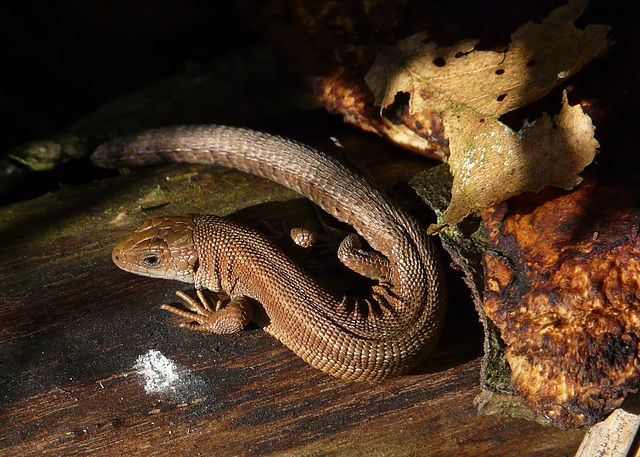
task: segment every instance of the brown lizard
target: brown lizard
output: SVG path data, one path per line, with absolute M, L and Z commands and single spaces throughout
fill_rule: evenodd
M 201 304 L 181 293 L 192 313 L 164 305 L 166 309 L 198 323 L 183 325 L 192 329 L 222 333 L 238 332 L 251 319 L 313 366 L 338 377 L 361 381 L 373 381 L 404 372 L 422 359 L 439 336 L 445 313 L 446 288 L 439 257 L 430 238 L 412 216 L 392 203 L 389 198 L 363 177 L 349 170 L 338 161 L 302 143 L 257 131 L 221 126 L 179 126 L 152 130 L 135 135 L 115 139 L 100 146 L 91 157 L 95 163 L 110 168 L 142 165 L 169 161 L 219 164 L 271 179 L 302 194 L 336 218 L 353 226 L 377 253 L 361 251 L 356 234 L 349 235 L 339 248 L 339 257 L 350 268 L 378 280 L 365 300 L 343 297 L 322 287 L 279 249 L 258 232 L 215 216 L 192 215 L 153 218 L 116 246 L 112 259 L 122 269 L 138 274 L 193 283 L 197 290 L 207 289 L 228 295 L 229 302 L 210 308 L 200 293 Z

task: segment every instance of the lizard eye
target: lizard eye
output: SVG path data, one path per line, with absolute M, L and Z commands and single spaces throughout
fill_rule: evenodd
M 146 266 L 150 268 L 155 268 L 159 266 L 161 262 L 161 257 L 156 254 L 152 253 L 148 253 L 143 256 L 142 260 L 145 265 Z

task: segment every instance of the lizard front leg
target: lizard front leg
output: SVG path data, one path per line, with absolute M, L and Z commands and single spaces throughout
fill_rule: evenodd
M 368 251 L 361 250 L 361 243 L 357 236 L 353 233 L 345 237 L 338 248 L 337 255 L 340 261 L 346 266 L 356 273 L 374 280 L 383 281 L 389 281 L 391 269 L 387 258 L 378 252 Z
M 251 299 L 243 296 L 235 297 L 230 300 L 225 304 L 220 300 L 217 301 L 215 308 L 211 308 L 202 291 L 198 290 L 197 293 L 200 303 L 195 299 L 180 291 L 176 293 L 192 311 L 191 312 L 182 310 L 169 305 L 162 305 L 161 308 L 196 322 L 182 322 L 179 327 L 187 328 L 191 330 L 221 334 L 227 334 L 236 333 L 243 329 L 250 321 L 253 313 L 254 306 Z

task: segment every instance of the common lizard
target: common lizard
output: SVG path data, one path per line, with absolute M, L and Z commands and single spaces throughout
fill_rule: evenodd
M 439 337 L 446 309 L 446 288 L 440 261 L 434 244 L 414 218 L 396 205 L 367 179 L 351 171 L 338 161 L 304 144 L 285 138 L 246 129 L 218 126 L 180 126 L 156 129 L 112 140 L 100 146 L 91 158 L 99 166 L 114 168 L 166 162 L 215 163 L 267 178 L 298 192 L 341 221 L 351 225 L 378 253 L 361 251 L 355 234 L 346 237 L 338 250 L 340 259 L 352 269 L 378 279 L 367 298 L 356 299 L 339 295 L 322 287 L 285 254 L 258 232 L 215 216 L 193 215 L 153 218 L 115 247 L 112 257 L 119 268 L 138 274 L 193 283 L 198 291 L 205 289 L 228 295 L 230 301 L 210 308 L 199 292 L 202 304 L 180 293 L 192 313 L 164 305 L 166 309 L 198 323 L 183 325 L 192 329 L 222 333 L 238 332 L 251 318 L 311 365 L 337 377 L 361 381 L 373 381 L 404 372 L 421 360 Z

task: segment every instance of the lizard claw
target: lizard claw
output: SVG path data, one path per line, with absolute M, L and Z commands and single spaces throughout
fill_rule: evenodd
M 196 291 L 199 301 L 180 291 L 177 292 L 178 297 L 185 301 L 185 305 L 192 311 L 185 311 L 170 305 L 162 305 L 161 308 L 179 316 L 189 319 L 195 322 L 184 322 L 179 325 L 184 328 L 192 330 L 222 334 L 236 333 L 246 326 L 251 319 L 253 311 L 253 304 L 249 298 L 241 296 L 228 300 L 218 300 L 214 309 L 210 306 L 202 291 Z

